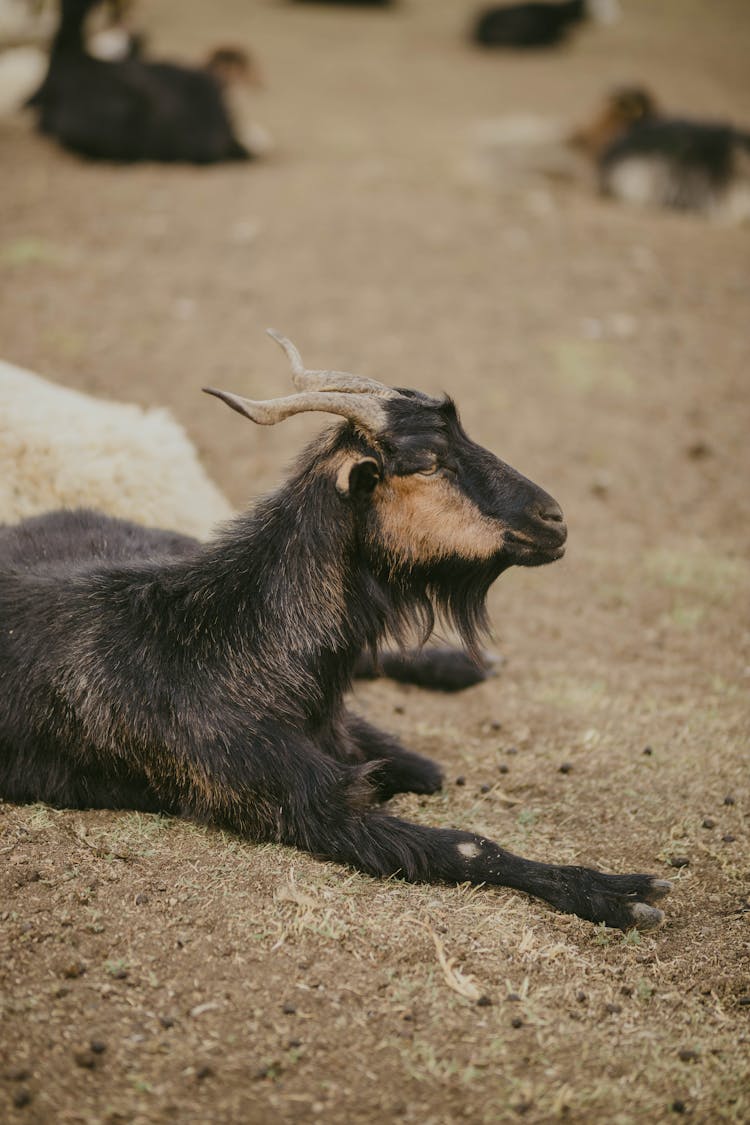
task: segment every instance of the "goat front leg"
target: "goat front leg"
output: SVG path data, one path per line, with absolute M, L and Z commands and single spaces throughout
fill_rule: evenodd
M 672 885 L 648 875 L 607 875 L 587 868 L 539 863 L 512 854 L 486 838 L 462 831 L 425 827 L 392 817 L 370 807 L 376 792 L 371 783 L 378 762 L 346 766 L 292 731 L 286 739 L 277 732 L 263 741 L 263 753 L 248 753 L 247 744 L 233 746 L 234 752 L 223 758 L 222 778 L 203 772 L 184 791 L 183 813 L 234 831 L 257 841 L 283 843 L 356 868 L 375 877 L 400 876 L 408 881 L 485 884 L 510 887 L 545 900 L 559 910 L 618 928 L 654 929 L 663 921 L 663 914 L 652 903 L 667 894 Z
M 671 883 L 646 875 L 608 875 L 585 867 L 548 864 L 524 859 L 479 836 L 459 831 L 427 828 L 372 812 L 347 829 L 345 854 L 335 856 L 376 876 L 398 875 L 410 881 L 486 884 L 513 888 L 542 899 L 563 912 L 573 914 L 590 921 L 626 930 L 633 927 L 645 930 L 657 928 L 663 922 L 663 913 L 652 904 L 670 891 Z
M 626 875 L 608 875 L 585 867 L 548 864 L 525 859 L 507 851 L 488 839 L 462 831 L 427 828 L 372 812 L 345 826 L 344 834 L 327 848 L 329 857 L 342 860 L 371 874 L 383 876 L 399 875 L 409 881 L 483 884 L 510 887 L 542 899 L 563 912 L 573 914 L 590 921 L 626 930 L 633 927 L 644 930 L 655 929 L 663 922 L 663 913 L 652 904 L 671 890 L 671 883 L 644 874 Z
M 442 789 L 443 773 L 439 766 L 426 757 L 404 748 L 395 737 L 378 729 L 357 715 L 347 713 L 345 721 L 347 737 L 354 745 L 357 756 L 361 761 L 377 763 L 369 776 L 378 801 L 386 801 L 399 792 L 412 792 L 422 794 L 430 794 Z
M 385 814 L 369 806 L 373 796 L 371 781 L 377 774 L 376 762 L 347 767 L 313 746 L 294 739 L 254 762 L 264 775 L 253 778 L 253 788 L 264 795 L 260 811 L 266 822 L 255 830 L 255 837 L 295 846 L 327 859 L 345 863 L 375 877 L 399 876 L 411 882 L 471 883 L 510 887 L 542 899 L 562 911 L 622 929 L 654 929 L 663 921 L 662 912 L 652 904 L 670 891 L 670 883 L 645 874 L 607 875 L 588 868 L 540 863 L 514 855 L 485 837 L 461 831 L 420 826 Z

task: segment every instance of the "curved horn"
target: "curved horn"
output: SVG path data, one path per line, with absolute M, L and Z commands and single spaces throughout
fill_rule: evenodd
M 364 397 L 359 393 L 311 391 L 267 401 L 255 401 L 215 388 L 203 387 L 204 392 L 218 397 L 234 410 L 262 425 L 273 425 L 295 414 L 311 411 L 317 411 L 336 414 L 356 423 L 369 432 L 377 432 L 384 429 L 387 423 L 386 409 L 383 403 L 373 396 Z
M 267 329 L 267 334 L 281 346 L 289 359 L 292 370 L 294 384 L 301 391 L 338 392 L 375 395 L 382 398 L 400 397 L 397 391 L 377 381 L 347 373 L 330 370 L 309 370 L 304 367 L 299 351 L 289 339 L 271 329 Z

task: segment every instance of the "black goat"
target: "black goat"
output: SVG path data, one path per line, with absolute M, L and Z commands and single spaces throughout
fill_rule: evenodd
M 408 824 L 372 807 L 400 791 L 431 793 L 442 785 L 438 767 L 346 710 L 343 701 L 357 656 L 389 632 L 399 638 L 414 623 L 429 633 L 438 611 L 455 625 L 469 650 L 475 652 L 489 586 L 510 565 L 538 566 L 562 557 L 567 528 L 553 498 L 465 436 L 452 402 L 331 371 L 306 372 L 292 344 L 276 336 L 291 358 L 298 394 L 262 403 L 211 390 L 235 410 L 264 425 L 303 411 L 326 411 L 348 420 L 310 445 L 287 483 L 207 544 L 85 511 L 52 513 L 0 531 L 0 797 L 13 802 L 42 801 L 58 806 L 126 808 L 188 816 L 241 833 L 252 840 L 285 842 L 377 876 L 400 875 L 408 880 L 486 883 L 517 888 L 597 923 L 652 928 L 663 916 L 650 902 L 669 891 L 669 884 L 646 875 L 608 875 L 580 867 L 550 865 L 519 858 L 475 833 Z
M 297 3 L 305 2 L 309 3 L 313 2 L 327 4 L 334 6 L 365 7 L 386 7 L 393 6 L 397 0 L 296 0 Z
M 123 162 L 146 160 L 203 164 L 251 158 L 251 154 L 235 135 L 224 101 L 221 82 L 209 69 L 188 68 L 167 63 L 145 61 L 136 54 L 117 62 L 94 58 L 86 52 L 82 30 L 87 13 L 100 0 L 61 0 L 61 18 L 52 46 L 47 74 L 40 88 L 26 103 L 37 111 L 39 131 L 56 138 L 62 146 L 87 157 Z
M 489 47 L 537 48 L 556 45 L 564 39 L 572 26 L 583 21 L 593 14 L 603 19 L 612 18 L 616 9 L 612 3 L 607 5 L 600 0 L 562 0 L 556 3 L 539 0 L 528 2 L 493 6 L 481 12 L 471 32 L 471 37 L 478 45 Z
M 607 98 L 603 109 L 592 122 L 572 135 L 570 142 L 596 159 L 601 192 L 627 202 L 699 211 L 739 222 L 750 217 L 750 134 L 727 124 L 688 120 L 664 116 L 652 94 L 641 86 L 615 89 Z
M 598 162 L 599 182 L 602 193 L 628 202 L 703 212 L 730 221 L 744 221 L 750 218 L 750 134 L 724 124 L 674 119 L 656 119 L 639 123 L 612 142 L 601 155 Z

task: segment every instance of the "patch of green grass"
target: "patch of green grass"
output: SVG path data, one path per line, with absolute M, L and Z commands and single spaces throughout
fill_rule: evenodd
M 588 680 L 571 678 L 567 677 L 550 678 L 539 686 L 539 696 L 546 704 L 572 711 L 585 713 L 607 702 L 608 686 L 605 681 L 598 679 Z
M 746 559 L 723 555 L 710 551 L 702 544 L 695 544 L 692 549 L 688 546 L 677 549 L 662 548 L 647 552 L 644 558 L 644 567 L 647 577 L 654 583 L 665 588 L 691 593 L 691 601 L 722 605 L 728 605 L 744 592 L 750 592 L 750 563 Z
M 127 972 L 129 966 L 127 960 L 122 958 L 104 961 L 104 969 L 106 973 L 114 977 L 119 973 Z
M 637 386 L 631 375 L 623 369 L 613 357 L 612 349 L 605 343 L 598 341 L 560 340 L 548 345 L 553 364 L 553 372 L 559 383 L 584 396 L 601 387 L 620 396 L 633 396 Z
M 59 246 L 41 237 L 27 236 L 13 239 L 3 244 L 0 248 L 0 264 L 13 268 L 25 266 L 31 264 L 58 264 L 63 260 L 64 254 Z

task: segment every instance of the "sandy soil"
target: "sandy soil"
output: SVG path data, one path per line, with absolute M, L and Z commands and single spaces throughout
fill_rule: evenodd
M 576 124 L 614 81 L 649 81 L 669 108 L 750 123 L 750 10 L 744 0 L 622 0 L 626 18 L 614 28 L 583 30 L 564 51 L 524 58 L 477 55 L 462 39 L 473 4 L 410 0 L 397 11 L 368 13 L 244 0 L 206 5 L 165 0 L 144 8 L 155 52 L 191 59 L 226 38 L 252 44 L 268 81 L 249 109 L 276 137 L 274 156 L 256 166 L 209 169 L 91 167 L 54 149 L 21 119 L 3 122 L 0 342 L 5 357 L 86 390 L 174 409 L 204 453 L 207 466 L 239 506 L 273 485 L 320 419 L 298 417 L 271 431 L 252 428 L 198 392 L 206 382 L 260 398 L 286 392 L 286 364 L 262 332 L 269 323 L 295 337 L 307 361 L 456 396 L 469 433 L 550 490 L 562 503 L 571 530 L 568 555 L 551 569 L 506 574 L 490 597 L 500 675 L 459 698 L 440 698 L 381 682 L 357 690 L 356 706 L 444 764 L 448 784 L 435 799 L 400 798 L 397 810 L 426 823 L 476 828 L 533 857 L 653 872 L 676 882 L 665 929 L 651 937 L 603 931 L 511 892 L 382 884 L 283 848 L 263 848 L 164 818 L 0 806 L 0 1120 L 40 1123 L 265 1122 L 619 1122 L 750 1120 L 750 868 L 748 759 L 750 659 L 749 331 L 750 231 L 717 227 L 695 217 L 624 210 L 597 198 L 585 175 L 566 182 L 508 173 L 477 144 L 485 121 L 528 112 Z M 480 1003 L 449 989 L 430 930 L 483 997 Z

